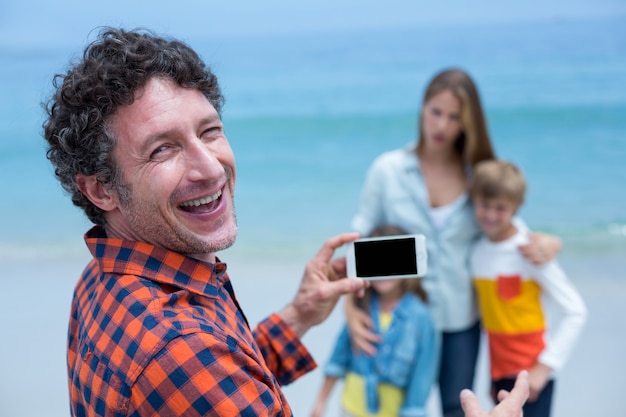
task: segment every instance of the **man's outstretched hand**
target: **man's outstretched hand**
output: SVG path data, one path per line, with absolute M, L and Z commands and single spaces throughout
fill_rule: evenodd
M 333 259 L 334 252 L 343 245 L 358 238 L 360 234 L 354 233 L 345 233 L 327 240 L 316 256 L 307 263 L 299 288 L 293 301 L 285 307 L 280 314 L 285 322 L 301 337 L 313 326 L 321 323 L 328 317 L 336 305 L 341 295 L 362 291 L 366 285 L 365 281 L 355 278 L 346 278 L 346 258 Z
M 499 403 L 487 413 L 481 407 L 478 400 L 473 392 L 467 389 L 463 390 L 460 394 L 461 403 L 466 417 L 522 417 L 522 407 L 526 401 L 529 395 L 528 371 L 522 371 L 518 376 L 515 384 L 510 393 L 502 389 L 497 395 Z

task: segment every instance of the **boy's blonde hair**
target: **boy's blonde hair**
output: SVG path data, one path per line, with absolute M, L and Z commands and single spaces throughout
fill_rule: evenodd
M 526 185 L 524 177 L 520 169 L 510 162 L 494 160 L 483 161 L 476 165 L 469 187 L 470 194 L 473 199 L 478 197 L 490 199 L 502 197 L 519 206 L 523 203 L 526 190 Z

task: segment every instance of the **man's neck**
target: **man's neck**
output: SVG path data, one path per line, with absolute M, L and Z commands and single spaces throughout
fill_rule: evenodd
M 124 240 L 141 242 L 155 246 L 161 247 L 151 242 L 144 242 L 141 238 L 135 237 L 135 235 L 131 233 L 124 233 L 124 230 L 115 227 L 109 224 L 107 224 L 104 229 L 108 238 Z M 201 262 L 210 263 L 217 263 L 217 257 L 215 252 L 208 253 L 200 253 L 196 254 L 190 253 L 180 253 L 180 254 L 197 260 Z M 169 250 L 176 252 L 169 248 L 163 248 Z

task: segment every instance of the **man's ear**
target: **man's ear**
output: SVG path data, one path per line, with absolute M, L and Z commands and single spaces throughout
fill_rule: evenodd
M 77 173 L 76 178 L 77 185 L 80 191 L 96 206 L 104 211 L 111 211 L 117 207 L 117 200 L 112 190 L 98 181 L 97 180 L 95 175 L 87 176 Z

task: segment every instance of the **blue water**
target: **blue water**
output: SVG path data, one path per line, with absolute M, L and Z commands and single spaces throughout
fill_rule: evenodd
M 566 254 L 626 257 L 626 23 L 623 18 L 592 21 L 557 21 L 481 26 L 401 28 L 395 30 L 226 39 L 185 39 L 209 62 L 219 77 L 227 100 L 223 115 L 227 134 L 237 157 L 238 175 L 236 202 L 240 233 L 238 248 L 261 256 L 313 250 L 328 236 L 346 230 L 358 200 L 361 184 L 368 165 L 379 153 L 415 141 L 417 112 L 426 83 L 435 72 L 447 66 L 459 66 L 471 72 L 479 87 L 497 154 L 518 164 L 526 173 L 530 189 L 521 214 L 532 228 L 562 235 Z M 80 44 L 2 47 L 0 56 L 0 259 L 83 252 L 81 235 L 90 225 L 62 192 L 45 157 L 41 130 L 44 114 L 39 105 L 51 92 L 51 77 L 84 47 Z

